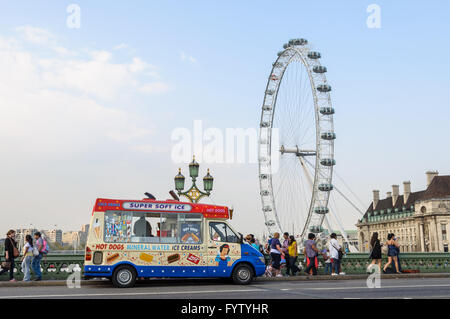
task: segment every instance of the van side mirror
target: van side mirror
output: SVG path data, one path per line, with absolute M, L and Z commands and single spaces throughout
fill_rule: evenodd
M 240 244 L 243 244 L 243 234 L 239 233 L 240 237 Z

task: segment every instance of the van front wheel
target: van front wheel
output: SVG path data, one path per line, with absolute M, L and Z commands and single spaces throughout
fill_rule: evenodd
M 235 268 L 233 272 L 232 279 L 235 284 L 246 285 L 251 283 L 253 279 L 253 271 L 252 269 L 249 265 L 245 264 L 240 264 L 235 267 Z
M 116 268 L 113 274 L 112 278 L 112 282 L 115 287 L 120 288 L 129 288 L 134 286 L 136 279 L 137 276 L 135 271 L 134 268 L 128 265 L 124 265 Z

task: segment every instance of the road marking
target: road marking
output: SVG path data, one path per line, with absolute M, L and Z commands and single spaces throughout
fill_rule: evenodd
M 85 297 L 106 296 L 110 296 L 121 295 L 119 296 L 147 295 L 182 294 L 189 294 L 212 293 L 216 293 L 239 292 L 260 292 L 263 290 L 257 289 L 246 289 L 244 290 L 236 289 L 234 290 L 225 290 L 219 291 L 215 290 L 203 291 L 189 291 L 188 293 L 184 291 L 160 292 L 146 292 L 138 293 L 140 292 L 132 293 L 109 293 L 87 294 L 64 294 L 42 295 L 30 295 L 8 296 L 0 296 L 0 299 L 11 299 L 32 298 L 41 298 L 64 297 L 80 297 L 87 296 Z
M 370 289 L 366 286 L 364 287 L 310 287 L 294 288 L 280 289 L 283 290 L 334 290 L 342 290 L 363 289 Z M 379 289 L 388 288 L 386 289 L 395 288 L 417 288 L 438 287 L 450 287 L 449 283 L 445 285 L 413 285 L 393 286 L 382 286 L 376 289 Z

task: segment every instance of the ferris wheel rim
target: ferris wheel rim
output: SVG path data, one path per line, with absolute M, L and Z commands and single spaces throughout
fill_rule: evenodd
M 319 67 L 315 70 L 326 70 L 318 61 L 321 57 L 319 53 L 312 51 L 302 43 L 300 47 L 293 45 L 285 47 L 274 63 L 266 86 L 260 123 L 260 135 L 258 155 L 259 161 L 259 176 L 260 192 L 266 227 L 271 232 L 274 230 L 279 231 L 283 231 L 277 210 L 276 200 L 273 193 L 273 185 L 272 174 L 267 174 L 266 179 L 270 180 L 263 188 L 262 156 L 265 155 L 270 159 L 272 155 L 272 133 L 279 92 L 283 78 L 288 67 L 292 62 L 295 57 L 299 57 L 308 74 L 310 88 L 313 94 L 315 118 L 316 140 L 316 154 L 314 178 L 312 193 L 307 217 L 300 236 L 304 238 L 312 223 L 312 217 L 316 218 L 313 224 L 318 224 L 321 226 L 326 214 L 317 214 L 314 210 L 316 206 L 319 177 L 324 171 L 329 173 L 324 179 L 329 181 L 329 186 L 331 184 L 333 168 L 334 164 L 329 167 L 328 170 L 321 170 L 322 164 L 322 156 L 321 119 L 318 98 L 319 87 L 322 87 L 326 95 L 326 104 L 332 110 L 331 98 L 329 93 L 331 89 L 328 84 L 325 74 L 321 74 L 322 83 L 316 84 L 316 78 L 313 74 L 313 67 Z M 264 197 L 267 190 L 271 194 L 272 220 L 269 220 L 270 211 L 266 209 Z M 334 138 L 332 141 L 328 141 L 329 150 L 327 159 L 334 163 Z M 266 152 L 262 151 L 262 135 L 263 128 L 268 129 L 266 145 L 268 145 Z M 264 119 L 265 111 L 270 111 L 270 126 L 265 125 Z M 333 116 L 329 117 L 329 126 L 335 139 Z M 314 56 L 319 56 L 313 64 L 305 55 L 310 53 Z M 327 208 L 329 199 L 329 191 L 325 197 L 321 201 Z M 275 81 L 272 77 L 275 73 L 276 68 L 281 70 L 277 73 L 282 75 Z M 272 82 L 276 83 L 274 92 L 269 92 Z M 264 110 L 269 104 L 265 102 L 270 101 L 271 109 Z M 281 62 L 282 58 L 288 56 L 287 61 Z M 271 170 L 271 159 L 269 161 L 269 166 Z M 275 96 L 271 98 L 268 96 Z M 320 216 L 313 216 L 315 214 Z

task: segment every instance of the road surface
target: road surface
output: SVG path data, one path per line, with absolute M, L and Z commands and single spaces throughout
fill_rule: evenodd
M 299 299 L 372 298 L 441 298 L 450 299 L 450 278 L 410 278 L 406 279 L 382 279 L 380 288 L 368 289 L 365 280 L 302 281 L 257 281 L 250 285 L 244 286 L 233 285 L 223 280 L 173 280 L 169 281 L 157 280 L 138 284 L 135 288 L 125 289 L 118 289 L 109 285 L 95 286 L 86 286 L 70 289 L 64 286 L 55 287 L 51 286 L 16 287 L 0 288 L 0 299 L 9 298 L 43 298 L 47 299 L 60 298 L 119 299 L 136 298 L 165 299 L 248 299 L 256 298 L 271 299 Z

